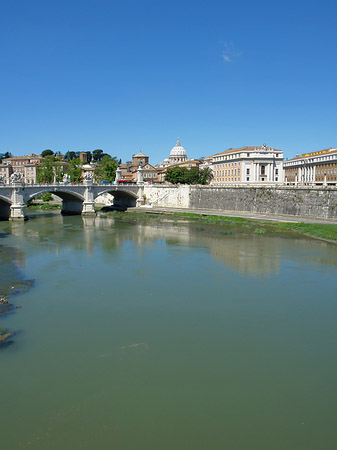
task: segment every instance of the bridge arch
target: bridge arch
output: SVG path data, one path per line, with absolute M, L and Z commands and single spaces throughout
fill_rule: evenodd
M 68 199 L 73 199 L 74 201 L 78 200 L 83 202 L 84 198 L 81 194 L 76 192 L 70 191 L 65 191 L 61 189 L 50 188 L 50 189 L 46 188 L 44 189 L 38 190 L 35 192 L 27 196 L 26 199 L 27 202 L 33 200 L 36 196 L 47 193 L 55 194 L 63 200 L 63 199 L 70 200 Z
M 8 220 L 11 214 L 11 210 L 10 208 L 11 204 L 11 200 L 3 196 L 0 196 L 0 220 Z
M 137 203 L 138 197 L 138 195 L 134 192 L 124 189 L 122 190 L 117 188 L 113 188 L 109 187 L 111 188 L 107 188 L 100 190 L 96 191 L 95 196 L 95 198 L 99 197 L 99 196 L 104 194 L 107 193 L 111 194 L 114 198 L 113 204 L 118 206 L 129 207 L 135 207 Z
M 62 208 L 61 213 L 64 215 L 77 215 L 82 213 L 83 204 L 84 198 L 82 194 L 69 190 L 65 191 L 64 189 L 60 189 L 53 187 L 48 188 L 48 185 L 44 188 L 38 189 L 32 193 L 27 195 L 26 202 L 33 200 L 36 196 L 47 193 L 55 194 L 62 199 Z

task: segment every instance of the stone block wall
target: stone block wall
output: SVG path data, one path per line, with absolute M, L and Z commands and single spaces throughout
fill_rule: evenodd
M 307 217 L 337 219 L 337 189 L 333 188 L 302 188 L 282 187 L 272 188 L 236 187 L 231 188 L 207 186 L 205 187 L 191 186 L 190 204 L 190 208 L 197 209 L 207 209 L 228 211 L 249 212 L 282 215 L 286 215 Z
M 163 207 L 198 209 L 235 212 L 247 212 L 320 218 L 337 220 L 337 188 L 312 188 L 306 187 L 302 188 L 288 187 L 237 187 L 191 186 L 186 185 L 178 186 L 161 186 L 149 185 L 143 189 L 146 196 L 146 203 L 150 203 L 154 206 Z
M 174 186 L 166 185 L 159 186 L 153 185 L 145 185 L 144 188 L 144 194 L 146 197 L 145 203 L 150 203 L 154 206 L 164 207 L 181 208 L 190 208 L 190 202 L 191 186 L 187 185 Z

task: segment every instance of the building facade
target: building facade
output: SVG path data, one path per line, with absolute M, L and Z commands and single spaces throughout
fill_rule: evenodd
M 9 183 L 10 176 L 15 172 L 20 174 L 23 181 L 27 184 L 36 183 L 37 167 L 41 162 L 43 158 L 41 156 L 33 154 L 29 154 L 28 156 L 13 156 L 2 160 L 2 164 L 0 164 L 0 175 L 3 175 L 3 180 L 5 183 Z
M 137 154 L 132 155 L 132 161 L 127 161 L 126 163 L 118 165 L 121 172 L 121 181 L 128 181 L 133 183 L 137 183 L 137 172 L 140 166 L 143 170 L 143 180 L 150 183 L 155 183 L 159 181 L 158 175 L 158 171 L 156 167 L 152 166 L 149 162 L 149 157 L 142 152 L 138 152 Z
M 309 153 L 303 154 L 292 159 L 284 162 L 284 176 L 286 184 L 295 185 L 337 185 L 337 148 L 332 148 Z
M 254 147 L 250 146 L 234 149 L 230 149 L 207 158 L 208 164 L 212 169 L 213 173 L 213 179 L 211 183 L 220 185 L 227 184 L 231 185 L 236 184 L 279 184 L 283 183 L 283 151 L 268 147 L 265 144 L 261 147 Z

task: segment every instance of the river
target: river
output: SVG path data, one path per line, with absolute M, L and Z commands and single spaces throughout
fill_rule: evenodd
M 15 270 L 30 288 L 10 299 L 14 306 L 23 306 L 0 318 L 0 327 L 16 332 L 12 344 L 0 351 L 1 382 L 0 425 L 0 449 L 67 450 L 223 450 L 329 450 L 337 447 L 337 359 L 336 295 L 337 245 L 298 236 L 274 236 L 201 228 L 193 224 L 155 220 L 144 223 L 127 223 L 108 218 L 63 217 L 58 214 L 35 215 L 26 223 L 0 222 L 0 243 L 3 250 L 16 249 Z M 1 290 L 7 278 L 1 277 Z M 5 266 L 1 259 L 2 274 Z

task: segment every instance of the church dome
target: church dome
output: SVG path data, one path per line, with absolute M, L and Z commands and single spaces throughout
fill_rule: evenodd
M 169 158 L 170 165 L 185 162 L 187 159 L 187 155 L 186 151 L 183 146 L 182 148 L 178 137 L 175 147 L 173 147 L 170 153 Z
M 187 153 L 185 149 L 181 145 L 179 139 L 178 139 L 175 146 L 172 149 L 170 153 L 170 158 L 173 157 L 179 157 L 177 158 L 186 157 L 187 159 Z

